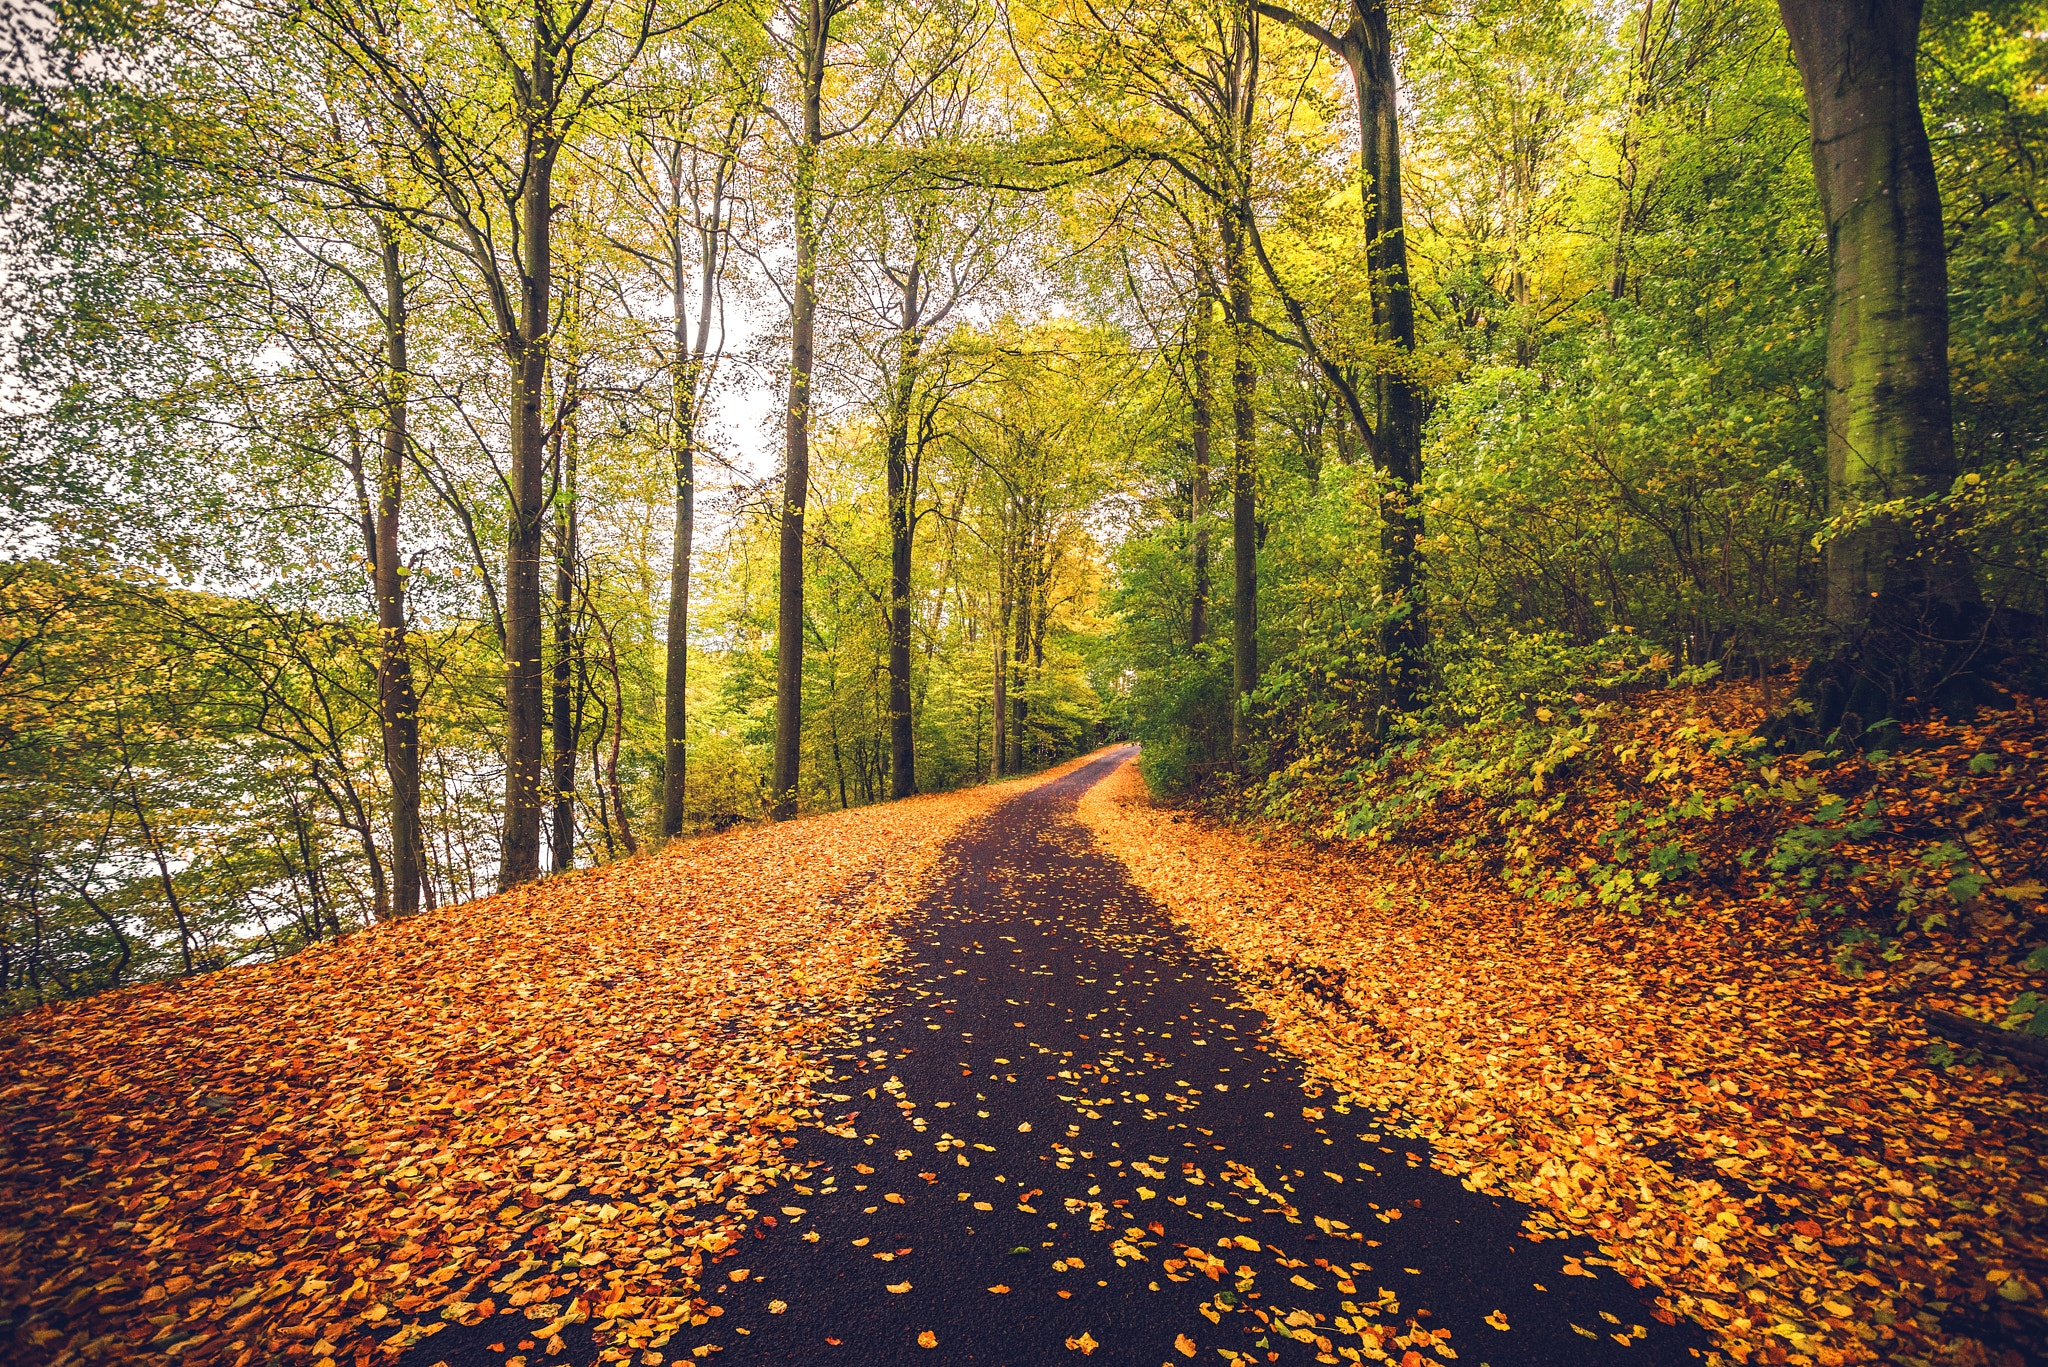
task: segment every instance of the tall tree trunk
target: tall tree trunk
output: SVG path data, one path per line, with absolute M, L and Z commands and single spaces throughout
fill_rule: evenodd
M 1193 468 L 1190 500 L 1193 535 L 1192 597 L 1189 625 L 1191 647 L 1201 645 L 1207 638 L 1211 571 L 1209 531 L 1206 520 L 1212 460 L 1212 429 L 1211 356 L 1214 292 L 1206 251 L 1200 253 L 1197 292 L 1192 320 L 1192 348 L 1191 363 Z
M 512 504 L 506 551 L 505 600 L 506 795 L 498 888 L 502 891 L 535 878 L 539 872 L 541 797 L 549 778 L 542 764 L 544 718 L 543 637 L 540 564 L 545 528 L 544 439 L 551 296 L 551 182 L 560 134 L 550 123 L 529 129 L 528 175 L 520 206 L 518 331 L 509 350 L 513 401 L 510 484 Z M 545 37 L 549 20 L 542 7 L 535 10 L 528 107 L 551 110 L 554 99 L 554 56 Z
M 784 488 L 779 531 L 779 574 L 777 620 L 777 692 L 772 764 L 772 816 L 778 821 L 795 815 L 802 732 L 802 661 L 804 618 L 804 517 L 808 488 L 811 387 L 815 342 L 815 280 L 819 241 L 816 182 L 822 135 L 822 94 L 832 12 L 827 0 L 807 0 L 803 44 L 801 135 L 797 151 L 794 221 L 796 272 L 792 300 L 791 367 Z
M 1399 613 L 1383 628 L 1380 645 L 1387 661 L 1390 706 L 1399 712 L 1413 708 L 1426 683 L 1427 620 L 1421 549 L 1424 528 L 1419 494 L 1425 402 L 1422 388 L 1406 370 L 1415 347 L 1415 320 L 1402 206 L 1397 84 L 1393 63 L 1393 43 L 1385 0 L 1354 0 L 1363 59 L 1355 70 L 1360 107 L 1361 149 L 1368 240 L 1367 267 L 1372 280 L 1375 328 L 1380 340 L 1393 346 L 1399 360 L 1378 374 L 1377 435 L 1384 485 L 1381 503 L 1382 590 L 1387 606 Z
M 573 626 L 573 601 L 577 532 L 575 432 L 572 419 L 556 432 L 562 498 L 558 499 L 554 621 L 554 651 L 551 705 L 552 741 L 552 871 L 561 873 L 573 867 L 575 848 L 575 793 L 579 743 L 573 672 L 576 644 Z
M 377 679 L 382 748 L 389 786 L 393 912 L 402 919 L 419 910 L 425 856 L 421 819 L 418 707 L 409 660 L 404 576 L 398 553 L 408 416 L 407 302 L 397 225 L 384 220 L 379 226 L 385 301 L 386 388 L 383 432 L 374 516 L 373 593 L 376 600 L 379 645 Z
M 605 781 L 620 839 L 625 846 L 629 857 L 639 855 L 639 844 L 632 829 L 618 773 L 618 767 L 625 720 L 622 684 L 614 635 L 610 627 L 593 615 L 605 637 L 607 672 L 611 685 L 611 711 L 615 719 L 609 739 L 609 749 L 605 767 Z
M 1381 511 L 1383 565 L 1381 591 L 1388 607 L 1398 611 L 1381 631 L 1380 646 L 1387 663 L 1387 694 L 1391 710 L 1412 709 L 1426 684 L 1427 608 L 1421 551 L 1425 523 L 1416 492 L 1422 475 L 1421 444 L 1426 401 L 1422 387 L 1405 369 L 1415 345 L 1414 309 L 1402 210 L 1397 81 L 1393 65 L 1393 44 L 1386 0 L 1351 0 L 1347 27 L 1338 35 L 1284 6 L 1255 0 L 1256 11 L 1313 37 L 1344 62 L 1354 79 L 1360 130 L 1360 186 L 1367 242 L 1366 260 L 1377 340 L 1390 344 L 1400 359 L 1377 375 L 1370 430 L 1362 432 L 1384 481 Z
M 1000 570 L 999 606 L 990 635 L 994 659 L 992 708 L 993 716 L 993 777 L 1000 779 L 1010 772 L 1008 761 L 1008 720 L 1009 628 L 1011 623 L 1014 568 L 1006 563 Z M 1012 538 L 1006 534 L 1004 545 L 1006 558 L 1012 552 Z
M 916 793 L 911 697 L 911 574 L 916 520 L 909 454 L 909 424 L 923 337 L 919 319 L 923 308 L 921 251 L 906 272 L 902 288 L 902 326 L 898 346 L 898 372 L 890 409 L 886 459 L 886 473 L 890 543 L 890 580 L 888 612 L 887 693 L 889 716 L 890 797 L 903 799 Z
M 666 634 L 666 668 L 664 690 L 664 767 L 660 834 L 664 840 L 680 835 L 685 815 L 687 790 L 687 694 L 689 589 L 694 537 L 694 438 L 696 367 L 690 363 L 683 309 L 683 268 L 680 233 L 672 241 L 672 277 L 676 307 L 673 328 L 672 417 L 671 422 L 674 528 Z M 700 317 L 708 319 L 708 308 Z
M 664 772 L 660 835 L 666 840 L 680 834 L 685 816 L 687 789 L 687 686 L 689 598 L 694 538 L 694 478 L 695 432 L 709 349 L 712 305 L 721 266 L 723 181 L 713 199 L 709 230 L 700 230 L 698 321 L 694 345 L 688 340 L 682 302 L 685 281 L 679 203 L 671 236 L 671 277 L 676 305 L 673 327 L 672 428 L 675 517 L 667 632 L 664 710 Z M 680 195 L 680 166 L 671 175 L 671 187 Z
M 1233 429 L 1232 476 L 1232 585 L 1233 699 L 1231 737 L 1232 758 L 1242 760 L 1248 739 L 1245 701 L 1256 686 L 1259 665 L 1257 638 L 1257 471 L 1255 391 L 1257 380 L 1244 216 L 1249 210 L 1241 201 L 1231 204 L 1220 217 L 1226 259 L 1225 268 L 1233 352 L 1232 391 Z
M 1827 226 L 1833 275 L 1828 320 L 1826 435 L 1830 513 L 1841 517 L 1873 504 L 1945 491 L 1957 473 L 1950 409 L 1947 276 L 1939 188 L 1918 98 L 1916 63 L 1920 0 L 1781 0 L 1781 10 L 1807 97 L 1815 178 Z M 1975 703 L 1983 686 L 1970 669 L 1984 608 L 1969 566 L 1947 537 L 1920 535 L 1910 521 L 1880 516 L 1864 520 L 1827 543 L 1825 607 L 1843 645 L 1810 669 L 1801 689 L 1816 707 L 1810 726 L 1823 736 L 1839 727 L 1852 739 L 1869 723 L 1933 703 L 1959 711 Z
M 1035 575 L 1031 568 L 1033 551 L 1020 561 L 1016 577 L 1014 624 L 1014 643 L 1010 652 L 1011 670 L 1010 705 L 1012 738 L 1010 750 L 1012 772 L 1023 772 L 1026 766 L 1025 747 L 1028 700 L 1024 688 L 1030 638 L 1030 624 L 1034 610 L 1033 591 Z

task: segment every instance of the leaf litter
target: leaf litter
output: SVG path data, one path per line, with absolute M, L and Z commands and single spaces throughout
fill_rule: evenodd
M 12 1362 L 112 1362 L 382 1364 L 450 1326 L 501 1322 L 510 1363 L 562 1353 L 583 1334 L 603 1361 L 639 1356 L 724 1313 L 700 1293 L 709 1268 L 778 1220 L 753 1204 L 806 1175 L 783 1157 L 796 1126 L 838 1127 L 812 1055 L 840 1032 L 896 943 L 886 928 L 947 836 L 1018 786 L 1008 784 L 719 835 L 370 930 L 281 962 L 103 995 L 17 1017 L 0 1027 L 0 1295 L 14 1310 Z
M 1661 1316 L 1685 1315 L 1712 1330 L 1721 1362 L 1827 1364 L 1876 1361 L 2023 1367 L 2022 1344 L 2039 1339 L 2048 1273 L 2048 1157 L 2040 1082 L 2011 1067 L 1941 1070 L 1929 1065 L 1926 1030 L 1877 980 L 1846 977 L 1825 950 L 1755 933 L 1756 907 L 1706 901 L 1677 916 L 1642 918 L 1544 905 L 1467 866 L 1438 864 L 1409 851 L 1308 845 L 1293 829 L 1233 828 L 1152 806 L 1134 764 L 1082 796 L 1077 815 L 1197 940 L 1225 954 L 1278 1039 L 1349 1100 L 1388 1113 L 1469 1188 L 1529 1203 L 1531 1239 L 1591 1235 L 1608 1256 L 1565 1262 L 1563 1275 L 1619 1275 L 1657 1290 Z M 1987 746 L 1982 735 L 1936 737 L 1935 762 Z M 2042 793 L 2021 774 L 2012 805 L 2036 806 Z M 2004 744 L 2003 756 L 2041 757 L 2025 738 Z M 1966 962 L 1935 987 L 1973 980 Z M 1880 793 L 1896 813 L 1912 796 Z

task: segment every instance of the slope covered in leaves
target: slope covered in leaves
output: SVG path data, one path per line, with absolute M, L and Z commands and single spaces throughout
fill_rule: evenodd
M 1312 844 L 1290 825 L 1248 833 L 1152 806 L 1130 769 L 1082 800 L 1082 819 L 1197 936 L 1228 954 L 1285 1042 L 1353 1098 L 1401 1115 L 1468 1184 L 1535 1204 L 1531 1233 L 1589 1232 L 1623 1275 L 1664 1289 L 1667 1306 L 1710 1327 L 1732 1362 L 2021 1364 L 2040 1350 L 2048 1275 L 2048 1154 L 2040 1077 L 1995 1060 L 1934 1066 L 1944 1053 L 1912 1008 L 1922 995 L 1992 1018 L 2023 978 L 2014 953 L 2028 923 L 2001 904 L 1967 907 L 1955 926 L 1916 931 L 1905 955 L 1882 937 L 1843 944 L 1837 930 L 1888 858 L 1884 848 L 1817 881 L 1832 899 L 1816 918 L 1780 884 L 1761 879 L 1699 886 L 1686 904 L 1607 906 L 1528 897 L 1474 862 L 1444 863 L 1417 847 Z M 2004 737 L 1928 735 L 1913 777 L 1877 776 L 1870 796 L 1900 829 L 1947 811 L 1940 773 L 1958 774 L 1990 742 L 2017 803 L 2039 798 L 2025 716 L 1987 719 Z M 1685 699 L 1665 695 L 1642 703 L 1632 717 L 1650 743 L 1695 745 L 1679 738 Z M 1579 867 L 1564 820 L 1547 848 L 1521 854 L 1524 891 L 1540 889 L 1543 866 Z M 2022 830 L 1978 837 L 1979 858 L 2005 876 L 2033 843 Z M 2027 816 L 1993 798 L 1959 804 L 1973 828 Z M 1438 840 L 1489 825 L 1477 811 L 1433 814 Z M 1857 768 L 1826 775 L 1823 793 L 1873 779 Z M 1773 783 L 1807 777 L 1795 761 Z
M 948 834 L 1005 790 L 980 789 L 720 836 L 375 929 L 280 963 L 92 998 L 5 1021 L 0 1052 L 0 1298 L 10 1309 L 9 1362 L 378 1363 L 449 1325 L 506 1316 L 505 1342 L 556 1351 L 580 1343 L 618 1359 L 719 1312 L 697 1293 L 696 1275 L 757 1217 L 749 1199 L 793 1178 L 777 1133 L 812 1122 L 806 1044 L 831 1035 L 890 944 L 883 924 Z

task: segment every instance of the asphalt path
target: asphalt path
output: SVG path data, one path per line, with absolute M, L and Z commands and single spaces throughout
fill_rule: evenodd
M 1191 944 L 1073 816 L 1075 799 L 1135 753 L 1122 749 L 1007 801 L 949 842 L 938 879 L 902 932 L 908 946 L 882 1003 L 832 1059 L 829 1114 L 847 1120 L 851 1137 L 805 1130 L 794 1157 L 819 1165 L 812 1180 L 754 1203 L 776 1219 L 705 1271 L 706 1294 L 724 1313 L 681 1331 L 663 1348 L 663 1360 L 790 1364 L 987 1363 L 1379 1362 L 1485 1364 L 1695 1363 L 1706 1341 L 1690 1324 L 1669 1325 L 1588 1243 L 1529 1239 L 1524 1206 L 1475 1192 L 1430 1166 L 1428 1148 L 1308 1078 L 1243 1001 L 1225 964 Z

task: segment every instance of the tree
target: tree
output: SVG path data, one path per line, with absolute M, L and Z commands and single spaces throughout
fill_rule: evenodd
M 371 566 L 378 630 L 377 699 L 383 754 L 388 777 L 393 913 L 403 919 L 419 910 L 425 858 L 421 820 L 419 706 L 407 640 L 406 571 L 399 554 L 405 468 L 408 451 L 408 300 L 399 224 L 387 215 L 378 221 L 378 253 L 384 296 L 381 314 L 385 345 L 384 408 L 373 508 L 366 511 L 371 533 Z
M 391 202 L 386 208 L 466 266 L 477 312 L 488 321 L 509 376 L 507 493 L 509 506 L 504 578 L 506 765 L 500 889 L 532 879 L 539 871 L 541 811 L 552 782 L 544 764 L 544 620 L 539 571 L 547 526 L 548 371 L 552 338 L 554 177 L 563 155 L 601 101 L 609 99 L 651 41 L 696 23 L 708 10 L 670 15 L 654 0 L 567 4 L 541 0 L 514 12 L 463 3 L 451 13 L 388 11 L 376 0 L 313 0 L 302 12 L 305 29 L 385 106 L 397 135 L 386 153 L 432 195 L 428 205 Z M 299 176 L 317 181 L 319 168 L 307 167 Z
M 1842 644 L 1810 669 L 1800 689 L 1815 711 L 1802 727 L 1824 736 L 1839 728 L 1851 737 L 1919 705 L 1974 706 L 1982 686 L 1972 668 L 1984 619 L 1982 600 L 1967 562 L 1942 529 L 1921 529 L 1898 506 L 1945 492 L 1958 474 L 1950 407 L 1948 281 L 1940 192 L 1920 104 L 1916 66 L 1921 0 L 1780 0 L 1807 99 L 1815 179 L 1826 221 L 1831 267 L 1826 374 L 1826 455 L 1832 532 L 1827 541 L 1824 609 Z
M 1074 50 L 1063 58 L 1080 98 L 1065 114 L 1135 160 L 1171 167 L 1205 202 L 1206 212 L 1189 216 L 1190 237 L 1198 239 L 1212 221 L 1222 250 L 1219 288 L 1232 344 L 1231 396 L 1233 445 L 1231 471 L 1232 574 L 1233 758 L 1242 758 L 1247 739 L 1244 703 L 1256 686 L 1259 673 L 1257 515 L 1259 467 L 1256 395 L 1259 373 L 1250 270 L 1257 237 L 1253 177 L 1260 132 L 1258 102 L 1262 55 L 1257 12 L 1232 0 L 1188 13 L 1176 8 L 1090 12 L 1094 27 L 1077 26 L 1066 38 Z
M 874 278 L 874 296 L 856 311 L 856 322 L 880 323 L 882 340 L 872 360 L 883 392 L 882 417 L 890 560 L 886 626 L 888 640 L 889 796 L 902 799 L 917 792 L 912 670 L 913 567 L 917 529 L 931 508 L 920 508 L 923 456 L 938 435 L 936 420 L 952 389 L 971 382 L 972 367 L 948 364 L 953 358 L 933 350 L 934 339 L 962 305 L 992 286 L 998 261 L 990 246 L 1000 229 L 1014 227 L 1001 215 L 1001 196 L 971 185 L 950 188 L 929 178 L 924 166 L 967 140 L 979 72 L 953 67 L 949 60 L 898 130 L 898 146 L 875 155 L 879 183 L 868 189 L 867 240 L 857 252 Z
M 1421 551 L 1425 522 L 1418 492 L 1422 477 L 1422 443 L 1427 394 L 1412 368 L 1416 338 L 1415 315 L 1402 202 L 1398 88 L 1393 62 L 1393 38 L 1386 0 L 1348 0 L 1345 27 L 1337 33 L 1296 10 L 1258 0 L 1256 11 L 1315 39 L 1343 62 L 1353 80 L 1359 128 L 1360 180 L 1366 243 L 1364 267 L 1377 339 L 1394 353 L 1376 367 L 1374 408 L 1370 416 L 1353 403 L 1353 413 L 1371 457 L 1386 481 L 1381 500 L 1383 591 L 1391 612 L 1381 633 L 1390 705 L 1402 711 L 1414 706 L 1425 684 L 1428 623 Z M 1297 319 L 1303 345 L 1313 345 Z
M 688 772 L 687 697 L 691 576 L 694 547 L 699 431 L 723 354 L 722 293 L 742 203 L 734 190 L 741 155 L 754 139 L 762 94 L 760 78 L 744 66 L 757 49 L 752 34 L 725 33 L 693 40 L 653 60 L 613 178 L 638 221 L 630 225 L 652 239 L 614 237 L 613 242 L 650 269 L 672 299 L 667 436 L 673 485 L 674 521 L 666 634 L 666 672 L 660 838 L 680 835 L 685 820 Z
M 857 0 L 795 0 L 784 13 L 788 23 L 785 45 L 797 76 L 796 117 L 780 120 L 795 149 L 791 206 L 796 268 L 788 298 L 791 312 L 791 363 L 786 452 L 778 517 L 777 694 L 771 785 L 772 814 L 780 820 L 795 815 L 802 739 L 805 501 L 808 493 L 818 305 L 817 271 L 826 229 L 837 201 L 823 181 L 822 153 L 827 143 L 865 132 L 872 146 L 884 146 L 940 80 L 960 66 L 980 37 L 980 26 L 939 0 L 879 16 L 874 37 L 886 55 L 870 68 L 846 120 L 829 129 L 824 122 L 825 87 L 834 21 L 855 7 Z
M 796 127 L 786 129 L 796 146 L 792 211 L 796 259 L 791 297 L 790 374 L 782 496 L 779 509 L 778 554 L 779 577 L 776 622 L 776 704 L 771 778 L 772 814 L 779 820 L 795 815 L 802 729 L 804 516 L 810 473 L 810 428 L 816 339 L 817 267 L 823 226 L 818 182 L 820 155 L 827 138 L 823 120 L 824 89 L 834 20 L 853 7 L 855 0 L 797 0 L 786 13 L 794 21 L 791 42 L 798 83 Z

